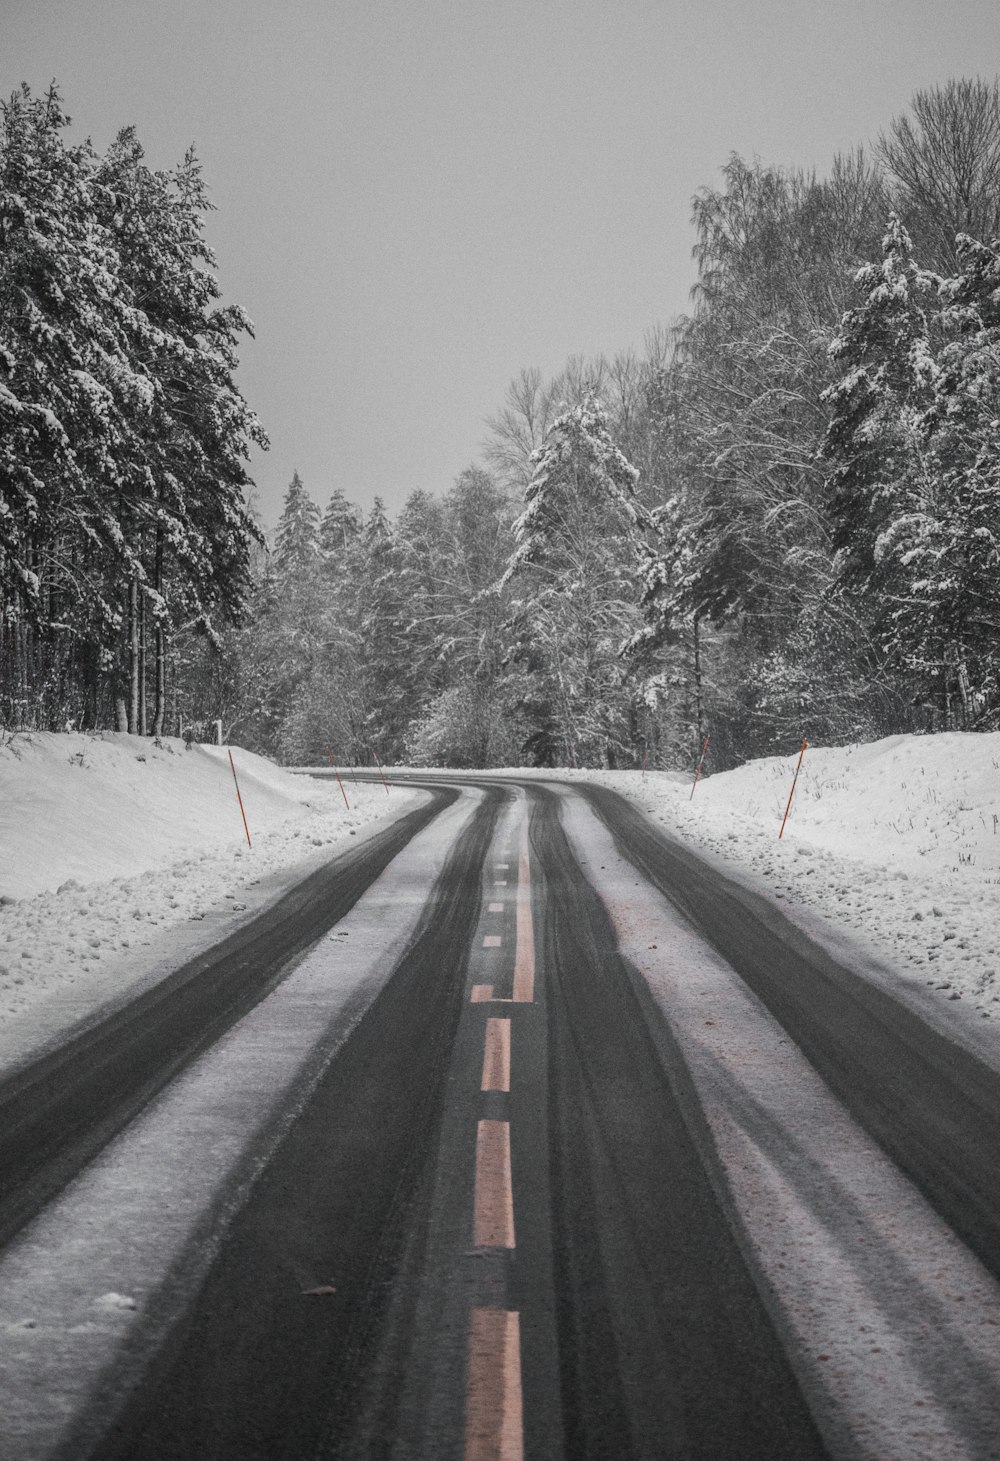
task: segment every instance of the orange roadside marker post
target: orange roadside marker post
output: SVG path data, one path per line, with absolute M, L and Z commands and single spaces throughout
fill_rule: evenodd
M 252 845 L 248 827 L 234 763 L 231 750 L 227 750 L 235 783 L 237 796 L 247 840 L 248 847 L 252 847 Z
M 326 748 L 326 752 L 332 766 L 345 803 L 345 807 L 349 810 L 349 805 L 339 771 L 333 757 L 330 748 Z
M 698 783 L 702 768 L 703 763 L 710 741 L 710 735 L 706 735 L 698 761 L 696 766 L 694 780 L 689 800 L 693 799 L 694 792 Z
M 390 794 L 389 785 L 385 777 L 383 769 L 373 748 L 372 750 L 372 754 L 377 766 L 384 786 L 388 796 Z
M 807 747 L 807 741 L 804 737 L 801 749 L 784 815 L 779 833 L 779 841 L 783 836 L 783 834 L 790 810 L 799 772 L 801 768 L 805 750 Z

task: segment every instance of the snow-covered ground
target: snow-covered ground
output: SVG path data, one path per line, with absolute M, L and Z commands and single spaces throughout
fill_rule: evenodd
M 783 838 L 778 836 L 798 756 L 767 758 L 700 780 L 692 798 L 692 777 L 665 773 L 559 771 L 559 780 L 587 779 L 615 788 L 667 830 L 711 857 L 729 874 L 776 899 L 796 921 L 848 958 L 857 951 L 908 981 L 919 980 L 941 1001 L 961 1001 L 975 1010 L 977 1019 L 993 1019 L 1000 1040 L 1000 734 L 901 736 L 839 748 L 807 748 Z
M 248 848 L 226 748 L 120 735 L 0 734 L 0 1072 L 28 1058 L 110 1001 L 128 996 L 220 939 L 308 872 L 420 802 L 426 793 L 344 781 L 349 810 L 336 783 L 295 776 L 240 748 L 232 749 L 252 843 Z

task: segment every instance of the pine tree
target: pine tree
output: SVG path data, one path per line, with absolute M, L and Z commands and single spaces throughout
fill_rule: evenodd
M 202 226 L 208 198 L 193 152 L 173 174 L 150 173 L 133 131 L 124 131 L 102 160 L 87 143 L 69 147 L 64 136 L 68 121 L 55 87 L 39 99 L 23 86 L 3 109 L 0 149 L 0 676 L 18 687 L 8 712 L 19 719 L 31 700 L 53 724 L 107 722 L 108 692 L 123 706 L 117 723 L 145 730 L 145 626 L 155 626 L 156 702 L 153 730 L 164 723 L 166 630 L 192 624 L 214 637 L 213 614 L 238 618 L 250 592 L 250 550 L 258 533 L 246 506 L 248 449 L 267 440 L 233 383 L 237 338 L 250 324 L 236 306 L 215 307 L 220 292 Z
M 342 490 L 338 489 L 332 493 L 318 530 L 317 544 L 320 555 L 331 565 L 338 563 L 349 548 L 357 539 L 361 530 L 361 515 L 359 509 L 348 501 Z
M 620 756 L 634 756 L 637 709 L 621 649 L 638 627 L 632 538 L 651 523 L 636 494 L 638 474 L 611 439 L 603 411 L 592 397 L 558 417 L 533 459 L 533 473 L 525 493 L 525 508 L 514 524 L 515 545 L 501 583 L 518 580 L 521 596 L 512 599 L 511 631 L 521 646 L 519 658 L 530 679 L 524 703 L 531 701 L 538 720 L 557 723 L 565 757 L 572 764 L 613 764 Z
M 407 728 L 418 710 L 413 697 L 413 659 L 407 632 L 412 621 L 403 581 L 404 549 L 387 516 L 383 500 L 377 495 L 363 529 L 359 558 L 358 609 L 357 627 L 360 659 L 364 667 L 364 726 L 362 735 L 367 757 L 373 752 L 381 762 L 396 762 L 402 756 Z
M 275 558 L 278 568 L 283 572 L 293 572 L 308 568 L 314 563 L 318 552 L 319 509 L 307 492 L 296 470 L 284 497 L 283 510 L 277 526 L 275 538 Z
M 942 645 L 933 609 L 921 589 L 924 574 L 919 562 L 933 533 L 938 508 L 937 490 L 921 426 L 922 415 L 933 400 L 938 371 L 931 342 L 928 311 L 936 305 L 939 279 L 916 265 L 910 240 L 898 217 L 892 215 L 883 242 L 881 263 L 865 265 L 856 275 L 863 302 L 844 316 L 841 332 L 831 347 L 831 355 L 842 371 L 841 377 L 825 394 L 832 413 L 822 453 L 833 464 L 831 504 L 839 590 L 859 598 L 880 657 L 906 679 L 917 702 L 932 695 L 943 671 Z
M 961 234 L 955 244 L 961 272 L 941 285 L 943 306 L 938 322 L 943 336 L 934 379 L 934 398 L 922 417 L 929 471 L 935 481 L 934 514 L 899 536 L 899 548 L 906 552 L 914 579 L 906 615 L 929 621 L 943 661 L 947 724 L 956 720 L 964 727 L 995 725 L 1000 719 L 1000 654 L 997 649 L 1000 620 L 1000 270 L 1000 243 L 985 245 Z
M 88 143 L 69 147 L 62 137 L 69 122 L 55 87 L 38 99 L 24 86 L 4 105 L 0 160 L 0 478 L 0 583 L 5 639 L 15 645 L 13 676 L 26 689 L 25 636 L 35 636 L 42 665 L 51 667 L 54 676 L 33 689 L 57 724 L 68 707 L 59 704 L 73 645 L 105 645 L 121 612 L 108 588 L 115 574 L 135 572 L 134 546 L 120 527 L 133 497 L 136 433 L 148 407 L 148 386 L 130 350 L 133 303 L 113 241 L 100 224 L 93 197 L 94 154 Z
M 267 446 L 265 435 L 234 384 L 236 339 L 250 324 L 236 307 L 215 307 L 220 291 L 213 274 L 214 260 L 203 236 L 203 215 L 211 207 L 193 150 L 173 173 L 150 171 L 133 128 L 122 130 L 95 173 L 94 190 L 99 218 L 116 242 L 122 280 L 137 304 L 129 316 L 129 352 L 143 372 L 148 404 L 139 426 L 134 464 L 133 519 L 125 528 L 139 562 L 129 588 L 129 630 L 137 598 L 143 632 L 149 615 L 155 634 L 155 688 L 154 731 L 164 724 L 167 638 L 182 623 L 194 621 L 212 637 L 214 613 L 237 619 L 245 611 L 250 584 L 249 551 L 262 536 L 245 503 L 250 481 L 243 464 L 251 445 Z M 145 729 L 145 675 L 141 668 L 139 706 L 130 706 L 129 723 L 135 729 Z M 129 676 L 135 690 L 137 678 L 134 662 Z M 145 659 L 144 631 L 139 650 Z

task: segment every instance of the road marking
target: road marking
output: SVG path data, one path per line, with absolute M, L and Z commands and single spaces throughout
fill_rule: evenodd
M 493 984 L 479 984 L 472 987 L 470 1002 L 486 1002 L 492 1000 L 493 994 Z
M 504 907 L 503 902 L 491 902 L 488 906 L 488 911 L 492 913 L 502 912 Z
M 507 887 L 507 879 L 495 879 L 494 885 L 498 887 Z
M 500 935 L 486 935 L 483 940 L 483 948 L 500 948 L 502 940 Z
M 509 868 L 509 862 L 497 862 L 495 866 L 497 871 L 507 871 Z
M 513 996 L 514 1002 L 533 1002 L 535 971 L 535 954 L 532 910 L 527 813 L 521 827 L 518 882 L 516 898 L 516 945 Z
M 481 1091 L 510 1091 L 510 1018 L 489 1017 L 486 1023 L 485 1042 Z
M 477 1133 L 474 1214 L 474 1244 L 481 1247 L 515 1248 L 510 1152 L 510 1130 L 508 1121 L 479 1120 Z
M 520 1356 L 519 1317 L 518 1312 L 475 1307 L 470 1314 L 468 1357 L 465 1442 L 464 1461 L 523 1461 L 523 1412 Z

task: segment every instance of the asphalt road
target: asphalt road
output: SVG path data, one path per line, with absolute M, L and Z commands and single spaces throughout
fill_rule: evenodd
M 6 1242 L 176 1075 L 273 987 L 291 961 L 339 920 L 409 840 L 457 795 L 454 790 L 436 790 L 430 804 L 411 812 L 356 850 L 332 860 L 205 955 L 200 955 L 137 999 L 88 1026 L 62 1046 L 0 1083 L 0 1244 Z
M 151 1357 L 125 1384 L 108 1365 L 53 1449 L 2 1450 L 5 1459 L 358 1461 L 686 1458 L 752 1461 L 886 1455 L 849 1376 L 874 1366 L 875 1405 L 918 1406 L 893 1430 L 893 1456 L 999 1456 L 1000 1378 L 942 1305 L 965 1302 L 977 1327 L 1000 1324 L 998 1269 L 1000 1076 L 814 945 L 769 905 L 728 882 L 610 793 L 590 789 L 584 796 L 622 858 L 617 873 L 585 816 L 566 821 L 567 798 L 536 782 L 521 789 L 484 780 L 480 804 L 457 833 L 413 936 L 378 994 L 337 1045 L 304 1102 L 237 1201 L 219 1203 L 212 1255 L 193 1288 L 169 1274 L 120 1342 Z M 138 1002 L 0 1095 L 21 1123 L 1 1150 L 13 1229 L 195 1057 L 210 1062 L 219 1033 L 281 983 L 287 965 L 362 896 L 379 871 L 455 792 L 444 789 L 436 802 L 292 903 L 240 946 L 179 975 L 160 1001 Z M 748 1022 L 737 1061 L 758 1069 L 781 1047 L 790 1133 L 814 1149 L 796 1153 L 773 1258 L 755 1234 L 753 1190 L 731 1152 L 704 1073 L 721 1067 L 722 1001 L 685 1026 L 621 945 L 626 913 L 648 938 L 646 959 L 682 963 L 699 940 L 743 993 L 772 1046 Z M 864 1264 L 834 1289 L 862 1273 L 857 1332 L 888 1323 L 898 1345 L 865 1343 L 871 1358 L 825 1382 L 849 1342 L 835 1328 L 821 1287 L 856 1240 L 859 1206 L 826 1191 L 822 1133 L 834 1131 L 824 1101 L 843 1113 L 853 1179 L 871 1195 L 881 1179 L 910 1191 L 881 1234 L 864 1236 Z M 785 1271 L 819 1260 L 794 1251 L 795 1203 L 803 1201 L 806 1231 L 825 1222 L 832 1252 L 802 1313 L 786 1296 Z M 963 1358 L 964 1381 L 933 1386 L 937 1344 Z M 672 950 L 659 942 L 659 907 L 680 909 L 686 929 Z M 756 1156 L 772 1137 L 756 1108 Z M 929 1257 L 906 1236 L 923 1222 Z M 749 1083 L 735 1098 L 742 1117 L 752 1109 Z M 811 1100 L 814 1136 L 797 1126 Z
M 992 1274 L 1000 1278 L 1000 1083 L 995 1070 L 929 1025 L 893 996 L 837 961 L 786 920 L 767 900 L 712 872 L 689 850 L 657 833 L 639 813 L 614 794 L 593 787 L 584 793 L 626 854 L 644 875 L 691 920 L 697 931 L 719 951 L 793 1039 L 844 1106 L 911 1179 Z

